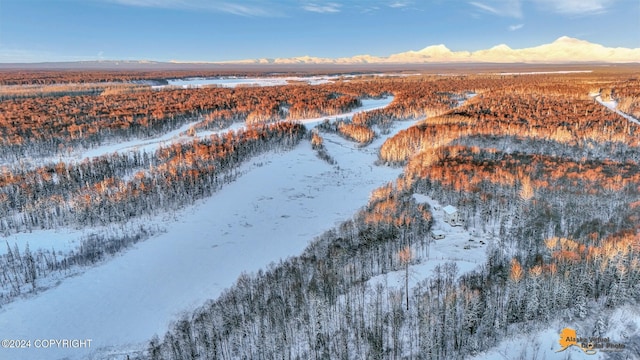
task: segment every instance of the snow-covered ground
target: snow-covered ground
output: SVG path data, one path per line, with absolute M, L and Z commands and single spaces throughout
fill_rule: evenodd
M 127 224 L 112 224 L 90 228 L 74 229 L 76 228 L 62 228 L 47 230 L 33 230 L 30 232 L 16 233 L 2 239 L 3 240 L 0 244 L 0 256 L 7 253 L 7 243 L 13 251 L 16 245 L 22 255 L 28 243 L 31 252 L 39 249 L 48 250 L 55 250 L 56 254 L 61 255 L 66 255 L 72 250 L 76 250 L 80 245 L 82 241 L 93 234 L 98 234 L 110 237 L 115 238 L 129 234 L 133 234 L 147 223 L 148 218 L 140 218 L 129 221 Z M 159 229 L 161 227 L 153 227 Z
M 442 207 L 450 204 L 441 204 L 432 198 L 422 194 L 414 194 L 417 203 L 429 203 L 434 221 L 432 229 L 441 231 L 446 235 L 444 239 L 435 240 L 429 248 L 426 260 L 428 262 L 442 261 L 443 262 L 456 262 L 459 270 L 459 275 L 471 271 L 486 261 L 486 248 L 492 241 L 488 234 L 481 234 L 473 228 L 466 230 L 461 226 L 452 226 L 445 222 Z
M 584 320 L 575 319 L 570 321 L 560 320 L 555 320 L 546 328 L 515 336 L 508 336 L 495 347 L 470 358 L 470 360 L 486 360 L 529 359 L 534 360 L 553 359 L 563 360 L 572 359 L 590 359 L 597 360 L 608 359 L 617 354 L 619 359 L 640 359 L 640 353 L 638 353 L 638 343 L 634 344 L 640 336 L 640 310 L 636 307 L 628 305 L 617 309 L 610 313 L 593 313 Z M 591 333 L 598 318 L 604 318 L 607 329 L 599 338 L 608 338 L 611 344 L 620 344 L 625 345 L 625 349 L 620 349 L 616 351 L 611 348 L 606 348 L 606 342 L 603 348 L 594 348 L 595 354 L 587 354 L 579 346 L 573 345 L 560 352 L 563 347 L 559 343 L 561 331 L 565 328 L 570 328 L 575 330 L 578 337 L 585 338 L 596 337 Z
M 106 352 L 139 348 L 156 333 L 162 334 L 173 320 L 209 299 L 217 297 L 223 289 L 231 285 L 242 272 L 256 271 L 279 259 L 299 254 L 314 237 L 353 215 L 358 208 L 367 202 L 370 192 L 398 176 L 402 169 L 374 166 L 377 150 L 388 136 L 410 126 L 411 122 L 396 123 L 391 134 L 380 137 L 364 149 L 335 135 L 327 134 L 324 139 L 327 151 L 338 163 L 334 167 L 318 159 L 308 142 L 304 141 L 291 151 L 265 154 L 255 158 L 239 169 L 244 174 L 210 198 L 198 202 L 195 206 L 166 214 L 152 221 L 166 225 L 168 231 L 139 244 L 109 261 L 65 280 L 59 285 L 30 298 L 19 300 L 0 308 L 0 338 L 32 340 L 31 349 L 0 349 L 0 358 L 21 359 L 54 359 L 92 356 L 103 358 Z M 91 348 L 33 348 L 35 339 L 91 339 Z
M 10 245 L 12 252 L 15 246 L 18 246 L 20 253 L 24 253 L 27 243 L 31 251 L 39 249 L 45 249 L 49 250 L 53 249 L 57 252 L 59 251 L 66 253 L 80 245 L 81 239 L 87 232 L 81 230 L 65 228 L 64 229 L 48 230 L 34 230 L 29 233 L 21 233 L 13 234 L 8 237 L 4 238 L 0 247 L 0 255 L 7 254 L 7 248 L 6 244 Z

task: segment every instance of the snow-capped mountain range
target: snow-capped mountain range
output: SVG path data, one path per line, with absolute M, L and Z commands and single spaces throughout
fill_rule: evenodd
M 503 43 L 488 49 L 471 52 L 467 51 L 452 51 L 442 44 L 429 46 L 421 50 L 404 52 L 382 57 L 367 55 L 358 55 L 351 57 L 335 58 L 324 58 L 307 56 L 288 58 L 267 58 L 230 61 L 224 63 L 249 64 L 387 64 L 444 63 L 452 62 L 465 63 L 473 63 L 477 62 L 492 63 L 554 63 L 599 62 L 615 63 L 640 62 L 640 48 L 611 48 L 574 38 L 563 36 L 551 43 L 529 48 L 513 49 Z

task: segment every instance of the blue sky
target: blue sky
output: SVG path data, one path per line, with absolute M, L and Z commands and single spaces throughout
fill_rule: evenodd
M 296 56 L 343 57 L 365 54 L 380 56 L 442 44 L 455 51 L 485 49 L 503 43 L 513 48 L 531 47 L 551 42 L 561 36 L 570 36 L 611 47 L 640 48 L 640 0 L 335 0 L 331 1 L 279 0 L 0 0 L 0 62 L 24 62 L 94 60 L 221 61 L 254 58 L 292 57 Z

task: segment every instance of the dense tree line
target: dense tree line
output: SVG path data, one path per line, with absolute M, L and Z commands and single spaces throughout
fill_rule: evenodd
M 30 97 L 41 97 L 52 96 L 57 97 L 71 95 L 97 95 L 106 92 L 106 85 L 96 84 L 75 84 L 71 85 L 65 84 L 63 85 L 17 85 L 0 87 L 0 101 L 3 100 Z M 111 88 L 116 88 L 113 84 Z
M 636 147 L 640 144 L 637 136 L 638 126 L 605 108 L 591 99 L 580 99 L 555 95 L 528 93 L 518 94 L 509 89 L 504 91 L 495 91 L 477 96 L 465 107 L 452 113 L 425 120 L 421 125 L 409 128 L 385 143 L 380 152 L 381 161 L 393 163 L 403 163 L 415 152 L 438 145 L 448 144 L 458 139 L 471 136 L 482 136 L 487 137 L 506 136 L 520 138 L 532 138 L 579 146 L 585 148 L 598 148 L 615 146 Z
M 481 183 L 486 182 L 518 188 L 526 181 L 536 189 L 542 188 L 573 193 L 592 192 L 596 190 L 621 191 L 626 190 L 637 191 L 637 185 L 640 181 L 640 168 L 636 162 L 618 162 L 606 159 L 601 160 L 583 159 L 579 161 L 564 157 L 534 154 L 519 152 L 505 153 L 491 149 L 471 148 L 460 146 L 445 146 L 429 151 L 424 151 L 412 158 L 407 166 L 405 174 L 448 184 L 458 191 L 473 192 L 478 189 Z
M 332 122 L 327 120 L 316 126 L 320 131 L 337 134 L 346 139 L 357 143 L 361 146 L 365 146 L 372 142 L 376 136 L 375 132 L 371 127 L 364 125 L 354 124 L 350 118 L 339 118 Z
M 262 71 L 212 70 L 129 70 L 122 71 L 116 70 L 75 70 L 71 69 L 67 70 L 39 70 L 17 69 L 15 70 L 7 69 L 5 70 L 0 70 L 0 85 L 39 85 L 62 84 L 83 84 L 117 82 L 123 83 L 144 80 L 156 81 L 160 83 L 166 83 L 166 79 L 197 78 L 205 78 L 225 76 L 269 76 L 269 74 Z
M 178 207 L 209 195 L 235 176 L 234 169 L 241 163 L 253 155 L 267 150 L 289 148 L 301 140 L 306 131 L 303 125 L 284 122 L 267 125 L 256 126 L 223 135 L 217 135 L 183 144 L 179 143 L 157 150 L 154 154 L 130 155 L 109 155 L 77 164 L 58 164 L 18 173 L 6 172 L 0 178 L 0 195 L 3 199 L 0 211 L 0 230 L 5 234 L 39 228 L 52 228 L 62 226 L 86 226 L 122 222 L 141 214 L 152 214 L 164 209 Z
M 316 131 L 310 131 L 311 136 L 310 140 L 312 149 L 316 151 L 319 158 L 325 161 L 331 165 L 335 165 L 337 163 L 335 159 L 328 153 L 324 144 L 324 140 L 322 136 Z
M 199 121 L 195 129 L 218 128 L 233 121 L 246 121 L 250 123 L 261 123 L 284 119 L 291 120 L 337 114 L 351 110 L 361 104 L 358 99 L 394 95 L 394 101 L 385 109 L 354 116 L 354 124 L 366 127 L 377 125 L 384 130 L 392 120 L 413 119 L 425 116 L 444 113 L 457 104 L 457 99 L 471 87 L 475 92 L 494 87 L 497 83 L 518 84 L 526 81 L 516 78 L 507 80 L 493 77 L 456 78 L 442 77 L 409 77 L 407 78 L 355 79 L 313 86 L 299 85 L 268 87 L 240 87 L 235 89 L 211 87 L 184 89 L 169 88 L 162 90 L 153 90 L 133 84 L 95 84 L 102 90 L 99 95 L 90 95 L 74 91 L 91 85 L 74 84 L 49 86 L 50 91 L 38 97 L 9 99 L 0 102 L 0 117 L 3 157 L 13 159 L 21 157 L 65 152 L 76 146 L 90 147 L 116 139 L 154 136 L 172 130 L 189 121 Z M 33 87 L 23 87 L 24 91 L 32 91 Z
M 80 95 L 74 96 L 31 98 L 0 101 L 0 124 L 3 124 L 1 135 L 3 155 L 17 157 L 34 154 L 49 154 L 67 150 L 70 145 L 89 147 L 97 145 L 114 138 L 132 138 L 153 136 L 172 130 L 188 121 L 194 121 L 205 115 L 203 128 L 215 127 L 218 120 L 246 120 L 248 124 L 332 115 L 351 110 L 360 104 L 356 97 L 349 95 L 340 95 L 328 89 L 306 86 L 283 86 L 277 87 L 243 88 L 218 88 L 153 90 L 119 93 L 103 96 Z M 288 108 L 288 112 L 281 111 L 284 107 Z

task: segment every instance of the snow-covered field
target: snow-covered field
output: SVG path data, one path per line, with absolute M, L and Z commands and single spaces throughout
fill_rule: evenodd
M 378 148 L 387 137 L 413 124 L 409 122 L 396 123 L 391 134 L 382 136 L 364 149 L 335 135 L 325 135 L 325 146 L 338 165 L 332 166 L 318 159 L 308 142 L 304 141 L 291 151 L 260 155 L 241 167 L 242 176 L 211 197 L 183 210 L 168 213 L 154 221 L 165 225 L 167 232 L 139 244 L 132 249 L 79 275 L 66 279 L 59 285 L 29 298 L 15 301 L 0 309 L 0 338 L 31 340 L 31 349 L 0 349 L 0 357 L 12 359 L 50 359 L 92 357 L 103 358 L 108 352 L 138 348 L 156 333 L 162 335 L 171 321 L 209 299 L 217 296 L 243 272 L 255 271 L 288 256 L 299 254 L 314 237 L 353 215 L 358 208 L 366 203 L 372 190 L 397 177 L 402 169 L 374 166 Z M 33 348 L 35 339 L 91 339 L 91 348 Z M 379 100 L 377 107 L 388 100 Z
M 45 249 L 50 250 L 53 248 L 56 252 L 60 251 L 66 253 L 80 245 L 81 239 L 85 232 L 81 230 L 72 229 L 64 228 L 66 229 L 46 230 L 34 230 L 29 233 L 21 233 L 13 234 L 3 239 L 4 240 L 0 247 L 0 255 L 7 254 L 7 243 L 13 250 L 16 245 L 20 252 L 24 253 L 27 243 L 32 251 L 36 249 Z
M 111 224 L 97 227 L 80 229 L 68 228 L 61 228 L 49 230 L 33 230 L 30 232 L 13 234 L 3 239 L 4 246 L 0 246 L 0 256 L 7 253 L 7 243 L 13 251 L 17 247 L 23 254 L 28 243 L 31 252 L 39 249 L 48 250 L 53 250 L 60 255 L 65 255 L 71 251 L 77 249 L 80 245 L 82 240 L 94 234 L 99 234 L 111 237 L 117 237 L 135 233 L 140 227 L 145 225 L 148 219 L 142 218 L 131 220 L 126 224 Z
M 486 261 L 486 249 L 492 241 L 488 234 L 474 235 L 469 232 L 461 226 L 452 226 L 445 222 L 441 204 L 430 197 L 422 194 L 413 194 L 416 203 L 426 203 L 430 205 L 433 218 L 433 230 L 441 230 L 446 238 L 435 240 L 431 243 L 427 251 L 420 251 L 412 249 L 413 260 L 409 267 L 409 288 L 415 287 L 417 283 L 431 276 L 434 269 L 439 265 L 455 262 L 458 268 L 458 276 L 473 270 Z M 368 281 L 373 289 L 377 283 L 385 283 L 393 287 L 397 285 L 399 289 L 404 287 L 405 270 L 400 270 L 381 275 L 372 278 Z

